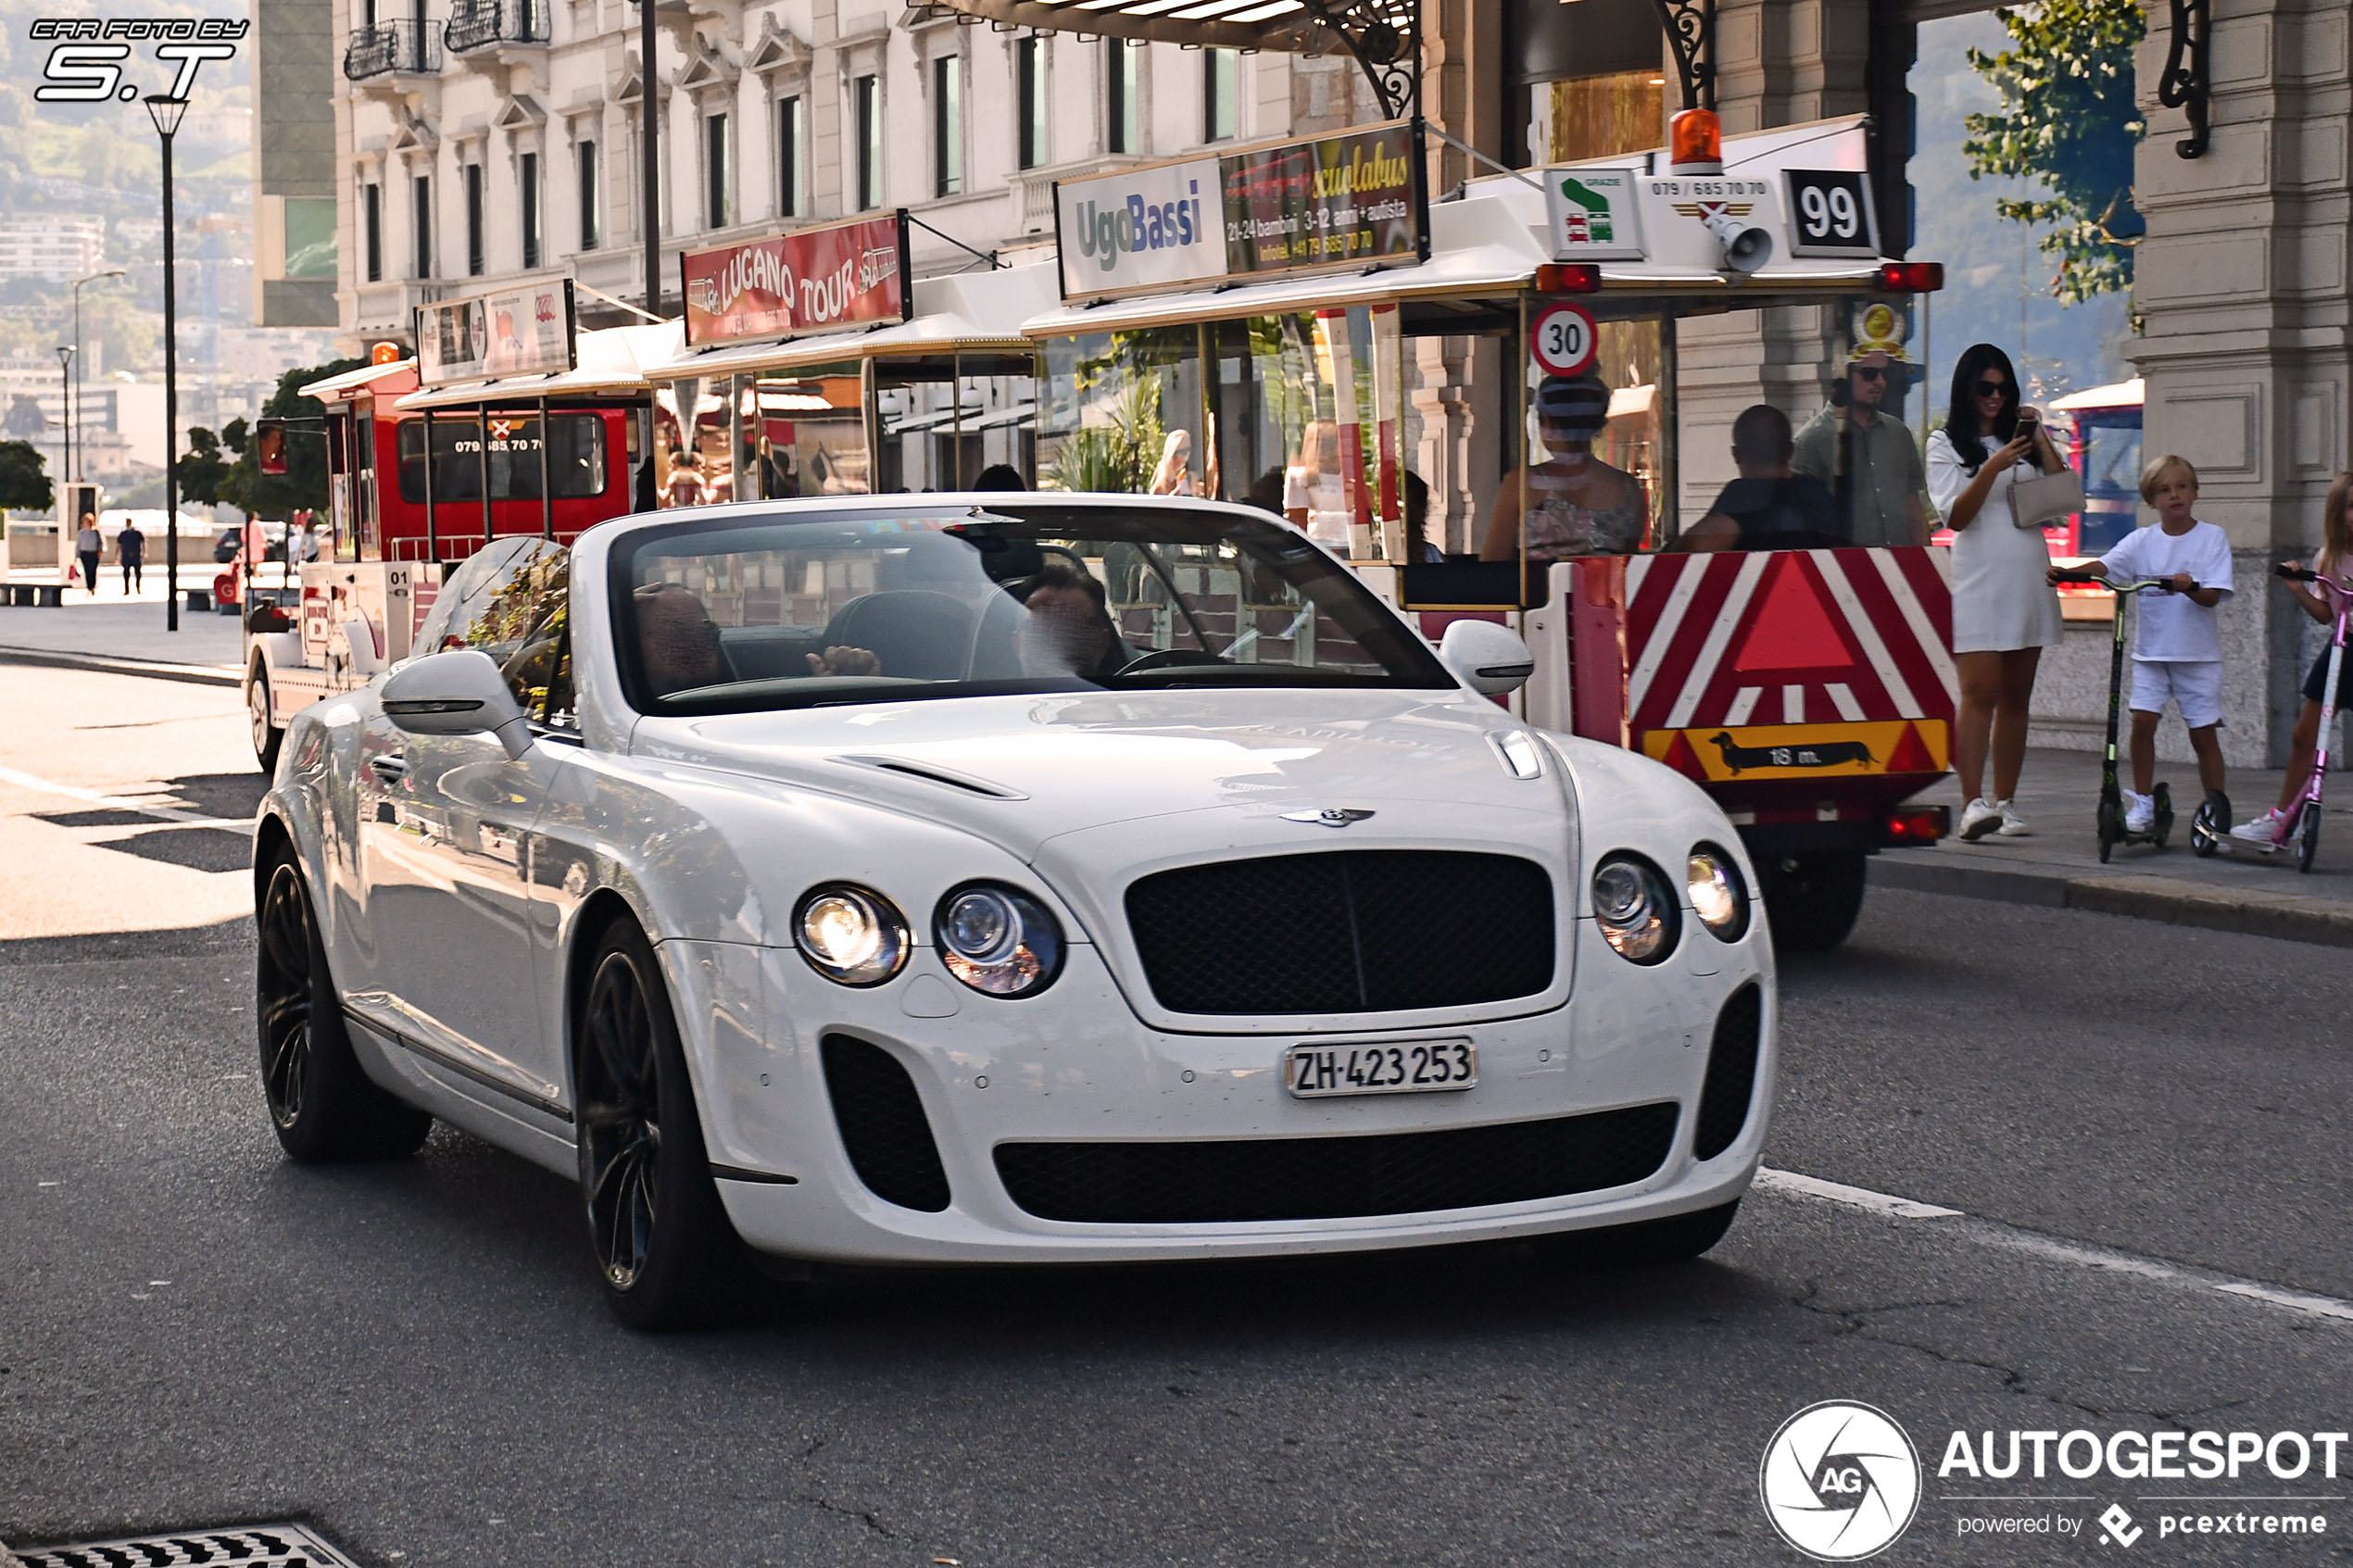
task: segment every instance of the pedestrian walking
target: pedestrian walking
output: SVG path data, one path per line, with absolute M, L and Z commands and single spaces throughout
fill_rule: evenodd
M 2057 596 L 2045 579 L 2051 560 L 2039 526 L 2016 517 L 2011 495 L 2017 482 L 2064 468 L 2034 408 L 2021 407 L 2015 371 L 2006 354 L 1994 345 L 1969 346 L 1954 368 L 1946 420 L 1927 443 L 1926 472 L 1930 495 L 1953 531 L 1953 643 L 1960 689 L 1954 746 L 1955 762 L 1967 801 L 1958 836 L 1971 842 L 1992 833 L 2019 837 L 2032 831 L 2012 804 L 2026 745 L 2029 709 L 2042 648 L 2058 643 L 2062 629 Z M 1989 759 L 1993 775 L 1990 794 L 1984 784 Z
M 1821 483 L 1835 497 L 1843 542 L 1863 547 L 1926 545 L 1930 528 L 1920 496 L 1925 485 L 1921 457 L 1908 428 L 1881 410 L 1891 384 L 1907 370 L 1881 350 L 1859 350 L 1851 357 L 1826 406 L 1796 433 L 1790 469 Z
M 2259 844 L 2284 845 L 2296 820 L 2296 803 L 2309 786 L 2319 734 L 2331 649 L 2322 647 L 2301 688 L 2303 705 L 2293 732 L 2291 755 L 2277 806 L 2232 830 L 2232 837 Z M 2309 565 L 2320 580 L 2309 588 L 2292 579 L 2282 583 L 2309 615 L 2324 625 L 2332 623 L 2340 606 L 2353 595 L 2353 472 L 2340 472 L 2326 495 L 2322 547 Z M 2339 711 L 2353 709 L 2353 659 L 2348 659 L 2340 676 L 2336 705 Z
M 126 595 L 138 594 L 142 587 L 145 536 L 133 521 L 127 520 L 118 536 L 117 546 L 118 560 L 121 569 Z
M 2203 791 L 2209 797 L 2225 789 L 2225 770 L 2216 733 L 2221 721 L 2222 659 L 2215 606 L 2234 593 L 2230 541 L 2223 530 L 2193 517 L 2198 488 L 2196 469 L 2183 458 L 2169 453 L 2146 464 L 2138 485 L 2143 499 L 2159 513 L 2157 526 L 2136 528 L 2084 571 L 2112 582 L 2167 581 L 2171 593 L 2141 596 L 2133 614 L 2131 756 L 2134 787 L 2124 792 L 2127 832 L 2146 834 L 2154 826 L 2155 733 L 2168 699 L 2173 702 L 2189 732 Z
M 85 511 L 82 516 L 74 549 L 79 559 L 83 582 L 88 594 L 94 598 L 98 588 L 98 571 L 103 553 L 103 539 L 94 513 Z

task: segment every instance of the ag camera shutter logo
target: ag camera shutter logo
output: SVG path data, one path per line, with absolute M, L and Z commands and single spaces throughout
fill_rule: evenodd
M 1760 1498 L 1768 1519 L 1791 1547 L 1821 1562 L 1853 1562 L 1872 1556 L 1898 1539 L 1917 1514 L 1923 1475 L 1917 1450 L 1900 1425 L 1874 1406 L 1831 1399 L 1806 1408 L 1784 1423 L 1767 1445 L 1759 1474 Z

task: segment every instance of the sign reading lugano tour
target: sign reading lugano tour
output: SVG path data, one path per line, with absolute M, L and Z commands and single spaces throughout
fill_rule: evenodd
M 1416 263 L 1428 257 L 1428 228 L 1420 136 L 1411 121 L 1397 121 L 1310 140 L 1275 144 L 1063 182 L 1055 189 L 1063 296 L 1097 297 L 1338 268 Z
M 911 309 L 904 214 L 901 210 L 682 254 L 681 265 L 686 342 L 692 346 L 789 337 L 906 320 Z

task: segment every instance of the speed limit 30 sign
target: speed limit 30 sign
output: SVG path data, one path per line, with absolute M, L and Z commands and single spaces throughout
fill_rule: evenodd
M 1537 366 L 1549 376 L 1570 377 L 1580 374 L 1593 363 L 1597 341 L 1596 322 L 1590 313 L 1578 305 L 1564 302 L 1547 305 L 1530 321 L 1529 351 Z

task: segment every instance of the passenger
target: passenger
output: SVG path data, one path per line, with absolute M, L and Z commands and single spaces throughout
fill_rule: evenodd
M 1834 547 L 1849 543 L 1840 528 L 1834 497 L 1817 478 L 1792 472 L 1793 435 L 1788 417 L 1770 405 L 1759 404 L 1747 408 L 1734 420 L 1731 451 L 1740 477 L 1726 485 L 1706 515 L 1680 540 L 1679 547 L 1689 551 Z
M 1009 464 L 1000 463 L 985 467 L 975 480 L 974 490 L 981 492 L 1020 492 L 1029 488 L 1018 470 Z
M 1112 678 L 1131 660 L 1110 617 L 1104 587 L 1091 573 L 1061 561 L 1049 562 L 1015 592 L 1029 612 L 1020 633 L 1021 668 L 1032 676 L 1070 674 L 1099 683 Z
M 1845 541 L 1862 546 L 1925 546 L 1930 527 L 1921 496 L 1926 485 L 1922 458 L 1907 427 L 1882 410 L 1888 388 L 1908 370 L 1880 350 L 1856 350 L 1826 406 L 1796 434 L 1793 468 L 1827 486 L 1841 504 L 1839 533 Z
M 1407 564 L 1442 562 L 1445 558 L 1442 546 L 1426 538 L 1429 493 L 1428 484 L 1416 473 L 1407 469 L 1402 477 L 1404 547 L 1404 559 Z
M 1261 509 L 1290 521 L 1283 503 L 1286 486 L 1286 473 L 1282 467 L 1275 467 L 1268 470 L 1252 483 L 1242 498 L 1242 504 Z
M 1573 378 L 1547 377 L 1538 391 L 1536 408 L 1545 462 L 1523 470 L 1527 495 L 1526 565 L 1539 571 L 1552 562 L 1578 556 L 1624 554 L 1641 549 L 1648 517 L 1642 487 L 1632 476 L 1591 456 L 1592 442 L 1606 428 L 1610 390 L 1599 377 L 1589 373 Z M 1522 484 L 1506 476 L 1479 555 L 1486 561 L 1510 561 L 1521 553 Z
M 698 596 L 680 583 L 656 583 L 638 587 L 633 596 L 641 664 L 649 691 L 657 696 L 722 684 L 730 678 L 721 646 L 719 631 Z

